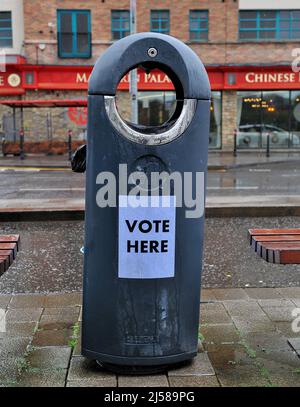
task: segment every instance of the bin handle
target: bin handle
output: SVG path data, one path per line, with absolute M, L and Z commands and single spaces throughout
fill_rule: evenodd
M 119 114 L 117 109 L 115 96 L 104 96 L 105 107 L 107 115 L 115 129 L 122 135 L 129 140 L 136 143 L 146 145 L 157 145 L 166 144 L 176 139 L 185 131 L 192 121 L 197 105 L 197 99 L 184 99 L 181 113 L 175 123 L 165 131 L 161 133 L 146 133 L 140 132 L 134 129 L 123 120 Z

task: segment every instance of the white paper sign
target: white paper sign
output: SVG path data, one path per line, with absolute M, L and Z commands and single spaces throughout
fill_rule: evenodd
M 119 196 L 119 245 L 118 274 L 119 278 L 138 279 L 148 279 L 169 278 L 174 277 L 175 259 L 175 231 L 176 209 L 176 197 L 172 196 L 160 196 L 155 197 L 145 196 L 138 197 L 132 196 Z

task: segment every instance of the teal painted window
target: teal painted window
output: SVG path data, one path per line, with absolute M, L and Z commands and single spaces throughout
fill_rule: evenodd
M 11 11 L 1 11 L 0 14 L 0 47 L 7 48 L 11 48 L 13 45 L 12 23 L 12 16 Z
M 91 58 L 91 18 L 89 10 L 58 10 L 58 53 L 60 58 Z
M 169 10 L 151 10 L 151 14 L 150 29 L 152 32 L 156 32 L 165 34 L 169 34 L 170 30 L 170 14 Z
M 190 10 L 189 17 L 189 22 L 190 40 L 193 41 L 208 41 L 208 23 L 209 19 L 207 10 Z
M 112 10 L 111 13 L 111 26 L 112 40 L 118 40 L 127 36 L 130 32 L 130 12 L 127 10 Z
M 300 10 L 265 10 L 254 11 L 239 11 L 239 36 L 240 40 L 248 40 L 252 41 L 267 40 L 295 40 L 300 39 Z

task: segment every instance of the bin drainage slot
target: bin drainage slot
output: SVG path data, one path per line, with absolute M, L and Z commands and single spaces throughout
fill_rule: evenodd
M 170 120 L 162 125 L 153 127 L 134 125 L 128 123 L 122 119 L 117 109 L 115 96 L 104 96 L 105 107 L 107 115 L 116 130 L 126 138 L 138 144 L 151 145 L 159 145 L 168 143 L 177 138 L 187 129 L 193 118 L 197 104 L 197 99 L 184 99 L 182 102 L 182 109 L 176 121 Z

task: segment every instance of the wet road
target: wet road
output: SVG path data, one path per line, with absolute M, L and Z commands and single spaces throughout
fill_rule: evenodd
M 21 233 L 21 249 L 16 260 L 10 268 L 0 279 L 0 293 L 60 292 L 79 291 L 82 287 L 82 278 L 83 256 L 79 251 L 83 243 L 83 222 L 73 221 L 71 222 L 29 222 L 1 223 L 1 230 L 5 233 Z M 265 287 L 298 286 L 300 279 L 300 266 L 294 265 L 277 265 L 267 263 L 256 255 L 248 246 L 247 229 L 251 227 L 299 227 L 299 218 L 211 218 L 206 220 L 206 243 L 203 278 L 203 287 Z
M 239 198 L 249 200 L 254 204 L 259 203 L 262 197 L 267 198 L 275 203 L 279 200 L 300 199 L 300 165 L 294 161 L 290 163 L 279 164 L 279 163 L 240 168 L 223 171 L 208 172 L 207 203 L 222 202 L 222 198 L 226 198 L 228 203 L 235 203 Z M 62 205 L 65 200 L 83 203 L 85 184 L 85 176 L 81 174 L 76 174 L 69 171 L 52 171 L 40 169 L 0 169 L 0 207 L 19 206 L 27 206 L 36 205 L 38 200 L 45 203 L 52 201 Z

